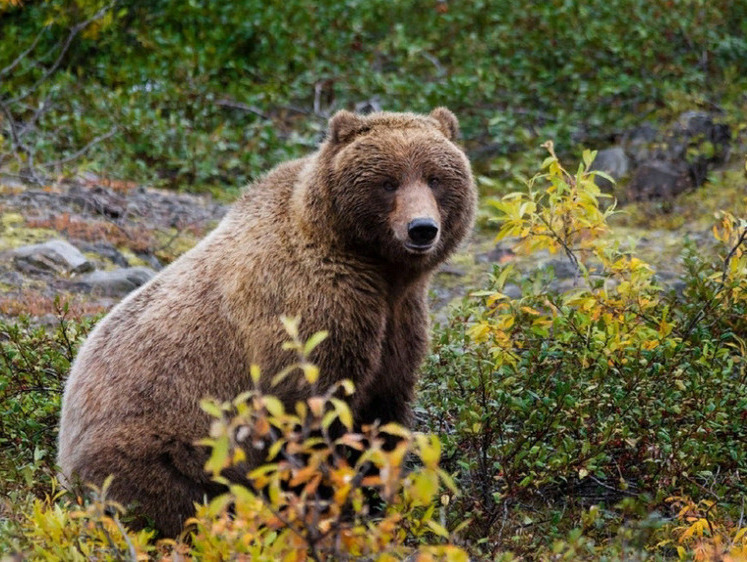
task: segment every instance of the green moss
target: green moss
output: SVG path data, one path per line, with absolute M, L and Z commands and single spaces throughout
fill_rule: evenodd
M 167 230 L 154 232 L 154 236 L 157 244 L 157 248 L 155 255 L 161 260 L 168 263 L 172 261 L 195 246 L 198 241 L 196 237 L 173 228 Z
M 43 228 L 32 228 L 26 227 L 24 217 L 18 213 L 5 212 L 0 217 L 0 251 L 18 248 L 27 245 L 44 242 L 58 235 L 55 230 Z
M 138 256 L 131 250 L 124 246 L 122 246 L 117 248 L 117 249 L 127 261 L 129 265 L 133 267 L 140 266 L 149 266 L 150 264 Z

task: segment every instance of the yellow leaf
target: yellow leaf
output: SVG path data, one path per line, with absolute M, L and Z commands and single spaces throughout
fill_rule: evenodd
M 433 498 L 438 493 L 438 476 L 434 473 L 429 471 L 415 474 L 414 479 L 413 486 L 410 492 L 412 493 L 415 505 L 424 506 L 430 504 Z
M 343 388 L 346 395 L 349 396 L 353 394 L 355 390 L 355 386 L 353 382 L 349 379 L 345 379 L 341 381 L 340 381 L 339 385 Z
M 306 343 L 303 350 L 304 355 L 308 356 L 319 344 L 327 338 L 329 334 L 328 331 L 320 331 L 312 335 Z
M 411 435 L 410 431 L 398 424 L 390 422 L 380 427 L 378 431 L 394 436 L 399 437 L 406 440 L 410 439 Z
M 277 398 L 273 396 L 265 396 L 261 399 L 266 410 L 274 417 L 278 418 L 283 416 L 285 412 L 284 407 L 281 401 Z
M 260 377 L 260 368 L 257 364 L 252 364 L 250 367 L 250 375 L 253 383 L 255 387 L 259 385 Z
M 312 364 L 308 363 L 304 363 L 301 367 L 303 371 L 304 375 L 306 379 L 309 384 L 314 384 L 318 379 L 319 375 L 319 371 L 318 367 Z
M 322 397 L 315 396 L 308 399 L 307 402 L 312 414 L 317 418 L 321 417 L 323 413 L 325 401 Z
M 353 426 L 353 417 L 348 404 L 341 400 L 336 398 L 332 398 L 331 401 L 334 407 L 338 417 L 341 423 L 350 431 L 352 430 Z
M 441 452 L 441 443 L 437 436 L 433 435 L 417 434 L 415 436 L 419 448 L 420 456 L 425 466 L 429 468 L 435 468 L 438 464 Z
M 440 524 L 433 520 L 427 521 L 427 525 L 435 534 L 449 540 L 449 534 L 447 530 Z
M 290 338 L 297 339 L 299 336 L 299 332 L 298 328 L 300 323 L 300 318 L 296 317 L 289 317 L 284 315 L 280 315 L 280 320 L 287 333 L 292 337 Z

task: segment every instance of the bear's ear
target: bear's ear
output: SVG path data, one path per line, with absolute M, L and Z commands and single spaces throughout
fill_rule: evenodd
M 448 109 L 444 107 L 437 107 L 428 115 L 437 121 L 439 128 L 446 137 L 450 140 L 455 140 L 459 134 L 459 124 L 455 115 Z
M 345 143 L 353 139 L 357 135 L 365 131 L 369 128 L 366 124 L 364 118 L 346 110 L 340 110 L 329 120 L 328 135 L 328 139 L 334 144 Z

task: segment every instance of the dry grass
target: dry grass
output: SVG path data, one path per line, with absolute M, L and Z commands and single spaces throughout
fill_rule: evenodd
M 131 225 L 119 225 L 109 221 L 92 219 L 83 219 L 75 218 L 68 213 L 64 213 L 58 216 L 47 218 L 30 218 L 26 220 L 26 226 L 33 228 L 50 228 L 64 234 L 69 238 L 91 242 L 108 242 L 117 247 L 124 246 L 135 252 L 152 251 L 156 245 L 155 240 L 151 233 Z
M 10 317 L 15 317 L 25 314 L 34 317 L 39 317 L 49 314 L 58 314 L 60 308 L 55 303 L 55 296 L 51 296 L 32 290 L 25 290 L 20 294 L 0 294 L 0 314 Z M 69 304 L 69 319 L 75 319 L 100 314 L 107 311 L 109 307 L 97 302 L 86 302 L 81 295 L 63 295 L 63 300 Z

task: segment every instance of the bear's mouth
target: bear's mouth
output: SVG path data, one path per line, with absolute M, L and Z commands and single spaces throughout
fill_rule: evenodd
M 416 244 L 410 241 L 404 243 L 405 248 L 411 253 L 420 255 L 428 253 L 433 249 L 436 245 L 435 241 L 430 243 L 424 244 Z

